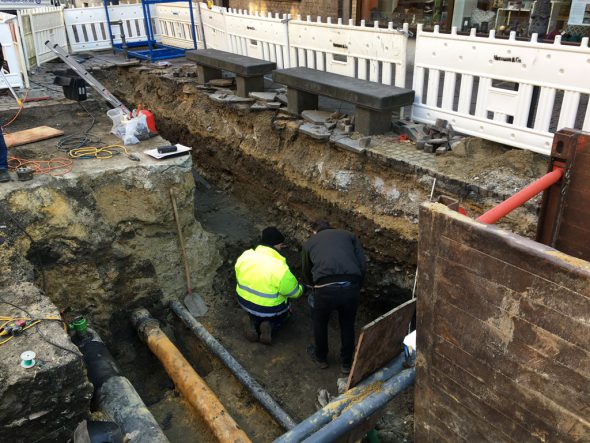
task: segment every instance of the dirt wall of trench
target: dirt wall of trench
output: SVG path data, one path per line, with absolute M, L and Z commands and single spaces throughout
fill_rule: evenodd
M 248 106 L 231 106 L 212 102 L 205 93 L 197 89 L 194 69 L 188 64 L 175 69 L 161 70 L 146 67 L 124 68 L 100 71 L 98 75 L 114 93 L 130 103 L 138 103 L 155 113 L 159 132 L 170 141 L 192 146 L 195 167 L 204 177 L 246 201 L 275 213 L 278 225 L 300 243 L 310 235 L 310 222 L 319 217 L 326 217 L 336 225 L 353 231 L 360 237 L 369 257 L 372 277 L 368 281 L 375 294 L 383 295 L 395 288 L 412 288 L 417 250 L 419 204 L 429 197 L 434 176 L 410 165 L 371 153 L 361 156 L 299 134 L 297 120 L 284 118 L 280 111 L 250 111 Z M 465 181 L 437 174 L 437 192 L 460 199 L 471 213 L 478 213 L 503 199 L 500 192 L 488 191 Z M 517 210 L 506 226 L 524 235 L 532 235 L 535 225 L 534 207 Z

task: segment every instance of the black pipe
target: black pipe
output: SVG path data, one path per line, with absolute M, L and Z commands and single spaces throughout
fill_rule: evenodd
M 256 400 L 258 400 L 263 407 L 285 430 L 289 430 L 296 426 L 296 423 L 266 391 L 249 374 L 240 364 L 223 346 L 220 342 L 208 332 L 202 324 L 198 322 L 184 306 L 179 302 L 174 300 L 169 303 L 170 307 L 189 329 L 198 337 L 199 337 L 209 350 L 221 360 L 234 375 L 248 390 Z
M 94 384 L 94 402 L 97 408 L 113 421 L 118 424 L 124 434 L 130 434 L 137 435 L 133 439 L 133 443 L 170 443 L 156 421 L 128 379 L 122 376 L 112 356 L 103 342 L 95 331 L 88 329 L 88 334 L 78 345 L 86 363 L 89 380 Z

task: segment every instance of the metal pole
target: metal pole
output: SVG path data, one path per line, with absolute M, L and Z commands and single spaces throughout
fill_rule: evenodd
M 414 383 L 415 379 L 415 368 L 411 368 L 401 372 L 383 384 L 382 389 L 368 396 L 359 402 L 352 404 L 345 412 L 302 442 L 309 443 L 323 443 L 336 441 L 347 433 L 355 428 L 381 409 L 390 401 L 400 393 Z
M 185 307 L 180 302 L 173 300 L 169 305 L 174 312 L 195 335 L 200 338 L 210 351 L 220 359 L 225 365 L 259 402 L 264 408 L 285 430 L 289 430 L 295 427 L 296 423 L 266 391 L 259 385 L 239 363 L 223 346 L 216 338 L 211 335 L 201 323 L 197 321 Z
M 376 383 L 380 385 L 384 382 L 392 378 L 402 370 L 405 359 L 404 354 L 402 353 L 388 364 L 378 371 L 367 378 L 357 386 L 338 397 L 321 409 L 304 420 L 291 430 L 278 438 L 272 443 L 298 443 L 313 434 L 339 416 L 343 410 L 375 388 Z
M 477 221 L 488 224 L 492 224 L 497 222 L 503 217 L 515 209 L 521 206 L 530 199 L 559 181 L 562 177 L 564 173 L 563 169 L 559 167 L 555 167 L 553 171 L 546 174 L 542 177 L 524 188 L 506 200 L 477 218 Z

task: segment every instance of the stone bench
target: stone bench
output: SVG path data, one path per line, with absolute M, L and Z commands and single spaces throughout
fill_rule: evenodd
M 222 70 L 233 72 L 236 76 L 237 95 L 241 97 L 248 97 L 249 92 L 258 91 L 264 91 L 264 74 L 270 74 L 276 67 L 276 63 L 223 51 L 212 49 L 203 49 L 186 51 L 186 58 L 197 63 L 198 82 L 203 85 L 213 79 L 217 79 L 222 78 Z
M 391 129 L 392 111 L 412 104 L 414 99 L 414 91 L 409 89 L 401 88 L 302 67 L 297 67 L 273 71 L 273 81 L 286 85 L 288 89 L 288 111 L 294 114 L 300 114 L 303 110 L 318 109 L 318 96 L 324 96 L 352 103 L 356 106 L 355 130 L 365 135 L 381 134 Z

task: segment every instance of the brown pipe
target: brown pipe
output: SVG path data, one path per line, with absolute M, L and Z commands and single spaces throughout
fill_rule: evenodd
M 180 392 L 205 422 L 219 442 L 226 443 L 252 443 L 225 409 L 215 394 L 208 386 L 159 327 L 158 321 L 152 318 L 150 314 L 146 309 L 141 308 L 132 312 L 131 321 L 138 331 L 139 335 L 160 361 Z

